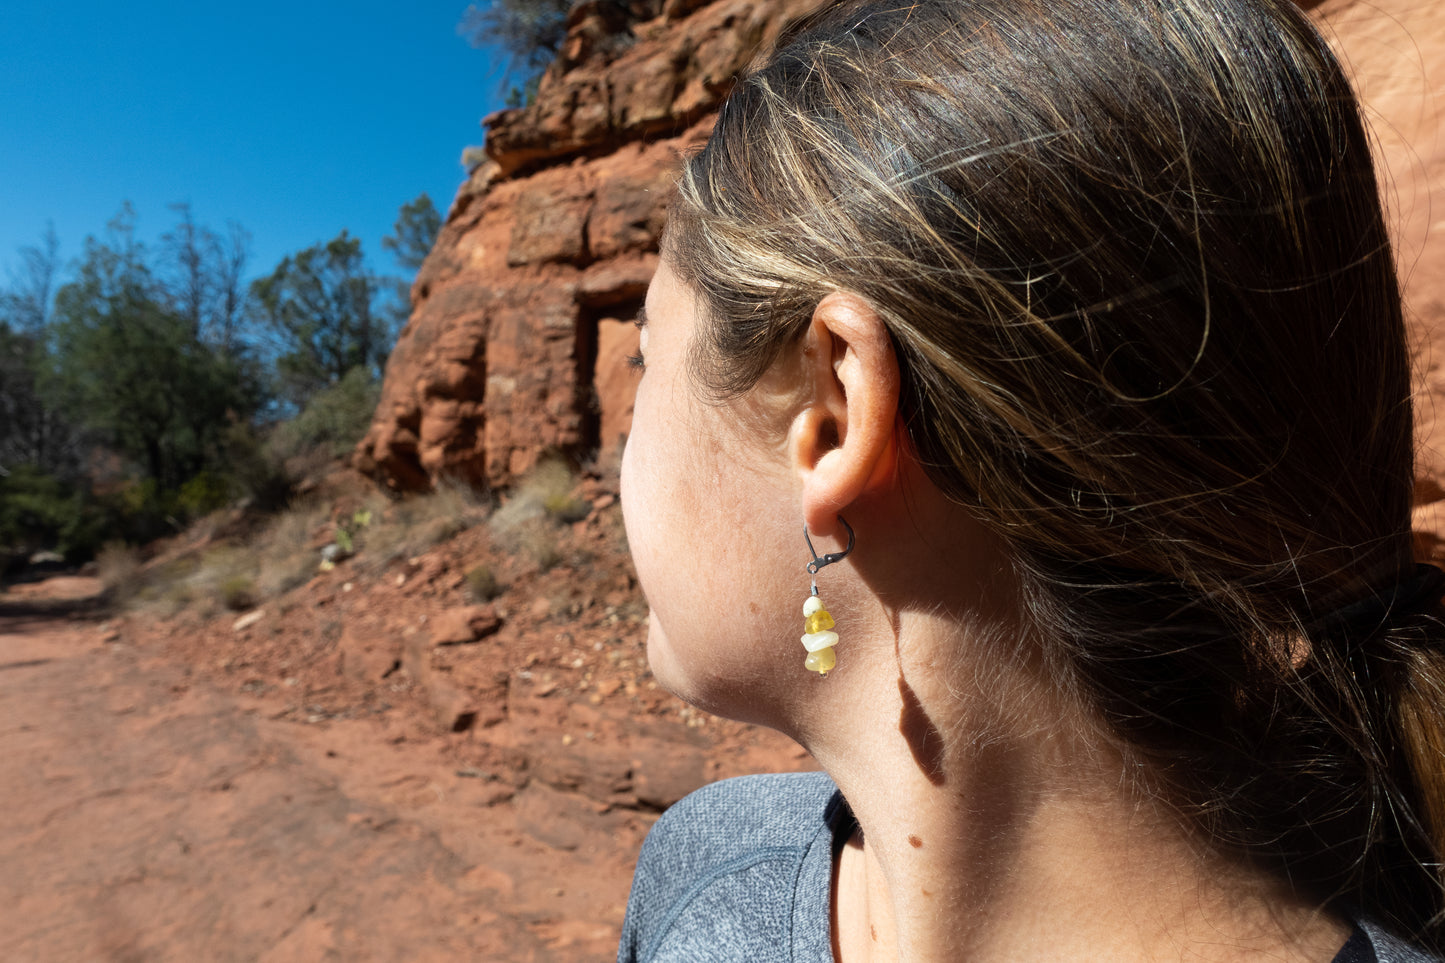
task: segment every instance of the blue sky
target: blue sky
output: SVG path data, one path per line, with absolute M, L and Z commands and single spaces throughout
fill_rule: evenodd
M 19 262 L 17 248 L 35 242 L 53 221 L 66 263 L 80 255 L 86 234 L 100 235 L 125 200 L 136 206 L 140 238 L 151 244 L 175 221 L 168 204 L 189 201 L 196 221 L 220 232 L 234 219 L 252 234 L 250 275 L 268 273 L 283 256 L 348 229 L 361 239 L 374 269 L 397 272 L 379 240 L 390 232 L 399 206 L 425 190 L 443 213 L 464 176 L 459 160 L 463 147 L 482 143 L 481 117 L 500 106 L 499 86 L 505 55 L 473 48 L 455 32 L 467 0 L 427 0 L 330 2 L 258 0 L 246 3 L 69 0 L 0 0 L 0 285 Z

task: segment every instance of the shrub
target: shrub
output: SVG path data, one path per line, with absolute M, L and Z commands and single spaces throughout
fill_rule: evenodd
M 501 589 L 495 575 L 489 566 L 484 564 L 475 566 L 467 571 L 464 576 L 464 584 L 469 594 L 474 601 L 481 602 L 488 602 L 499 596 Z
M 564 559 L 554 533 L 524 529 L 521 547 L 523 554 L 532 560 L 542 572 L 549 571 Z
M 0 477 L 0 545 L 12 547 L 27 555 L 38 549 L 55 547 L 59 544 L 61 533 L 80 511 L 80 502 L 69 486 L 33 465 L 23 463 Z
M 227 505 L 231 501 L 232 486 L 226 479 L 210 471 L 202 471 L 182 485 L 176 497 L 176 507 L 186 520 L 196 519 Z
M 104 509 L 108 516 L 107 527 L 113 536 L 132 543 L 140 544 L 174 533 L 178 527 L 176 493 L 162 491 L 153 479 L 131 479 L 125 481 L 103 497 Z
M 591 508 L 590 504 L 586 501 L 570 494 L 549 496 L 543 503 L 543 507 L 548 516 L 561 523 L 571 523 L 585 519 L 590 512 Z
M 533 83 L 558 52 L 565 37 L 567 16 L 572 0 L 492 0 L 484 6 L 474 4 L 467 6 L 457 31 L 476 47 L 499 47 L 509 55 L 508 75 L 522 79 L 524 84 Z
M 255 585 L 252 579 L 243 575 L 236 575 L 225 579 L 221 583 L 219 589 L 220 600 L 225 607 L 232 611 L 244 611 L 255 607 L 258 601 Z
M 573 494 L 576 483 L 575 474 L 561 457 L 554 456 L 545 458 L 524 477 L 518 487 L 515 498 L 539 505 L 548 517 L 557 522 L 569 523 L 584 519 L 590 511 L 591 504 Z
M 278 425 L 271 438 L 272 450 L 279 459 L 284 460 L 318 449 L 325 451 L 329 457 L 337 457 L 345 454 L 355 447 L 370 425 L 372 416 L 380 399 L 380 382 L 364 367 L 356 367 L 335 383 L 315 394 L 293 420 Z
M 559 455 L 544 459 L 521 480 L 508 501 L 493 514 L 490 525 L 495 544 L 501 551 L 531 560 L 544 572 L 562 562 L 557 525 L 583 519 L 589 514 L 591 505 L 572 494 L 577 480 L 568 465 Z
M 418 555 L 486 518 L 491 509 L 491 497 L 461 482 L 442 480 L 432 492 L 410 495 L 388 505 L 380 496 L 352 516 L 359 562 L 364 570 L 383 568 L 397 559 Z M 358 524 L 364 512 L 367 524 Z
M 319 556 L 310 546 L 313 533 L 328 520 L 329 512 L 326 506 L 314 499 L 300 499 L 285 511 L 275 517 L 254 539 L 250 547 L 258 569 L 257 584 L 262 598 L 280 595 L 309 580 L 317 568 Z
M 231 425 L 224 437 L 224 458 L 231 487 L 235 496 L 251 499 L 253 506 L 264 512 L 277 511 L 285 505 L 291 494 L 292 485 L 282 458 L 258 436 L 257 431 L 247 424 L 238 421 Z

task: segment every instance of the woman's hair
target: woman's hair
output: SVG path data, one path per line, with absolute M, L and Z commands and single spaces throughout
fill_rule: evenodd
M 706 327 L 693 356 L 700 383 L 721 397 L 747 391 L 803 330 L 822 295 L 843 288 L 866 298 L 890 330 L 902 371 L 901 421 L 932 482 L 1006 540 L 1022 586 L 1026 618 L 1046 644 L 1053 671 L 1211 840 L 1283 875 L 1300 893 L 1372 916 L 1437 948 L 1443 944 L 1441 854 L 1445 847 L 1445 638 L 1438 605 L 1359 606 L 1412 576 L 1410 365 L 1397 280 L 1363 124 L 1348 82 L 1320 36 L 1288 0 L 924 0 L 837 4 L 817 15 L 736 85 L 707 147 L 686 163 L 664 250 L 675 271 L 696 290 Z

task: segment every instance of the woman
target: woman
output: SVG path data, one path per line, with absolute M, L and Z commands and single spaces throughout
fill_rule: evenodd
M 1409 527 L 1412 474 L 1409 366 L 1397 283 L 1364 132 L 1347 81 L 1308 21 L 1286 0 L 926 0 L 901 5 L 849 2 L 828 8 L 736 87 L 706 148 L 688 161 L 647 305 L 634 424 L 622 469 L 629 542 L 650 604 L 649 657 L 661 683 L 707 711 L 773 727 L 799 740 L 827 773 L 727 781 L 694 794 L 658 822 L 638 864 L 620 960 L 1418 960 L 1442 948 L 1441 836 L 1445 831 L 1445 648 L 1439 570 L 1413 565 Z

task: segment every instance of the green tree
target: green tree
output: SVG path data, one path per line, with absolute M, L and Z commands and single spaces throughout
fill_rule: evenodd
M 415 272 L 420 267 L 433 246 L 441 226 L 441 217 L 427 193 L 423 192 L 413 201 L 403 204 L 395 221 L 393 234 L 382 239 L 382 246 L 391 253 L 400 267 L 409 272 Z
M 39 389 L 37 374 L 47 366 L 48 354 L 43 336 L 16 330 L 4 320 L 0 320 L 0 474 L 25 463 L 61 479 L 73 480 L 80 474 L 82 438 L 70 421 L 46 402 Z
M 337 382 L 354 368 L 363 367 L 374 376 L 378 375 L 394 340 L 395 324 L 392 314 L 381 306 L 384 287 L 365 265 L 360 240 L 343 230 L 336 238 L 285 257 L 271 275 L 253 281 L 250 294 L 260 318 L 277 339 L 277 369 L 282 396 L 300 409 L 315 392 Z
M 37 335 L 49 320 L 55 286 L 59 272 L 59 239 L 51 223 L 43 234 L 39 245 L 27 245 L 19 250 L 21 266 L 18 272 L 12 269 L 9 289 L 0 294 L 0 316 L 17 330 L 32 335 Z
M 244 363 L 200 341 L 189 319 L 171 306 L 169 295 L 146 264 L 144 247 L 134 237 L 134 212 L 127 204 L 111 225 L 106 243 L 89 238 L 75 279 L 57 292 L 51 335 L 52 347 L 41 386 L 49 402 L 104 438 L 119 452 L 133 460 L 160 491 L 175 491 L 216 461 L 226 427 L 232 420 L 249 418 L 260 402 L 257 380 Z
M 88 557 L 100 543 L 105 523 L 104 515 L 76 484 L 56 478 L 31 463 L 0 472 L 0 565 L 12 554 L 23 558 L 40 549 L 57 549 L 72 560 Z
M 52 226 L 44 234 L 39 245 L 20 248 L 21 271 L 11 271 L 11 285 L 0 293 L 0 473 L 26 463 L 60 479 L 75 480 L 80 468 L 81 438 L 73 426 L 58 412 L 45 404 L 38 389 L 36 373 L 47 365 L 46 329 L 51 317 L 54 289 L 59 270 L 59 243 Z
M 225 236 L 195 222 L 189 203 L 171 204 L 178 217 L 176 225 L 162 236 L 163 284 L 172 308 L 190 324 L 195 337 L 231 355 L 241 349 L 240 337 L 245 298 L 244 275 L 248 257 L 249 233 L 232 221 Z

